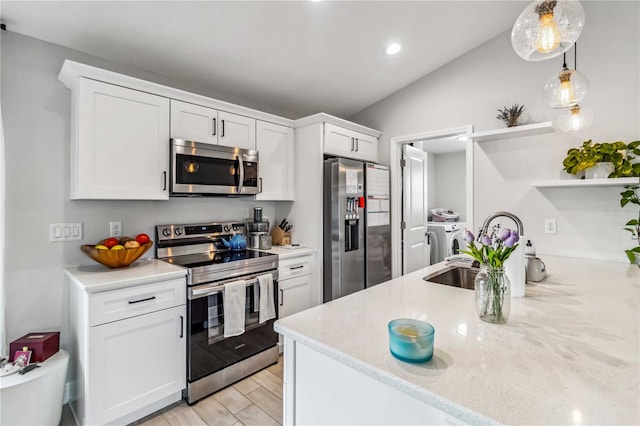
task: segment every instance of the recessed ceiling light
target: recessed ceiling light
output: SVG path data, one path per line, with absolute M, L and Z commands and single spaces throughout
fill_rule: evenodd
M 386 47 L 385 52 L 388 55 L 394 55 L 398 53 L 402 49 L 402 45 L 399 43 L 391 43 Z

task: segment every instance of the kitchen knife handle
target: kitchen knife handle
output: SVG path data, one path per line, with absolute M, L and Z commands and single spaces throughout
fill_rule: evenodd
M 180 338 L 183 338 L 184 334 L 183 332 L 184 330 L 184 318 L 181 314 L 180 319 Z
M 221 137 L 225 137 L 225 120 L 221 120 L 222 129 L 221 132 Z
M 166 191 L 167 187 L 167 172 L 165 171 L 163 171 L 163 191 Z
M 217 131 L 216 118 L 213 118 L 212 121 L 213 128 L 212 135 L 213 136 L 215 136 Z

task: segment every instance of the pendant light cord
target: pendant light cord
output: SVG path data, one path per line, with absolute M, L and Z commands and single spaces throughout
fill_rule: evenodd
M 563 69 L 565 70 L 567 69 L 566 60 L 566 52 L 564 52 L 563 55 Z
M 577 43 L 574 43 L 574 70 L 578 71 L 577 70 Z

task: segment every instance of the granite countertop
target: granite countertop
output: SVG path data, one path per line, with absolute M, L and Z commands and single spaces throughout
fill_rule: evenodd
M 112 269 L 99 264 L 85 265 L 65 268 L 65 275 L 86 292 L 91 293 L 113 290 L 136 285 L 140 285 L 178 278 L 185 278 L 187 271 L 185 268 L 167 263 L 156 259 L 144 258 L 136 261 L 126 268 Z
M 526 297 L 512 299 L 511 314 L 507 325 L 498 325 L 482 322 L 475 313 L 474 291 L 427 282 L 422 279 L 427 273 L 445 266 L 441 263 L 279 320 L 275 324 L 276 331 L 469 423 L 499 422 L 509 424 L 640 424 L 640 418 L 640 350 L 640 268 L 622 263 L 543 256 L 549 275 L 542 283 L 527 284 Z M 435 350 L 433 360 L 423 364 L 408 364 L 393 358 L 388 349 L 387 322 L 404 317 L 427 321 L 435 327 Z

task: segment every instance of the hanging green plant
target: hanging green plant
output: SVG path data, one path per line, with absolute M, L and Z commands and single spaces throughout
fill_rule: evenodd
M 636 261 L 640 258 L 640 198 L 638 192 L 640 185 L 636 185 L 634 186 L 625 186 L 625 190 L 620 194 L 621 196 L 620 204 L 623 208 L 630 203 L 638 206 L 637 212 L 638 214 L 638 218 L 629 220 L 625 225 L 625 230 L 631 233 L 631 238 L 636 241 L 636 247 L 625 251 L 630 263 L 637 263 L 640 268 L 640 262 Z
M 591 139 L 583 142 L 582 146 L 578 148 L 572 148 L 568 150 L 567 155 L 563 161 L 564 170 L 569 173 L 577 175 L 586 169 L 593 167 L 598 163 L 607 162 L 611 162 L 614 167 L 614 171 L 608 176 L 609 178 L 624 177 L 640 177 L 640 162 L 633 162 L 636 156 L 640 156 L 640 141 L 635 141 L 628 144 L 624 142 L 620 141 L 609 143 L 593 143 Z

